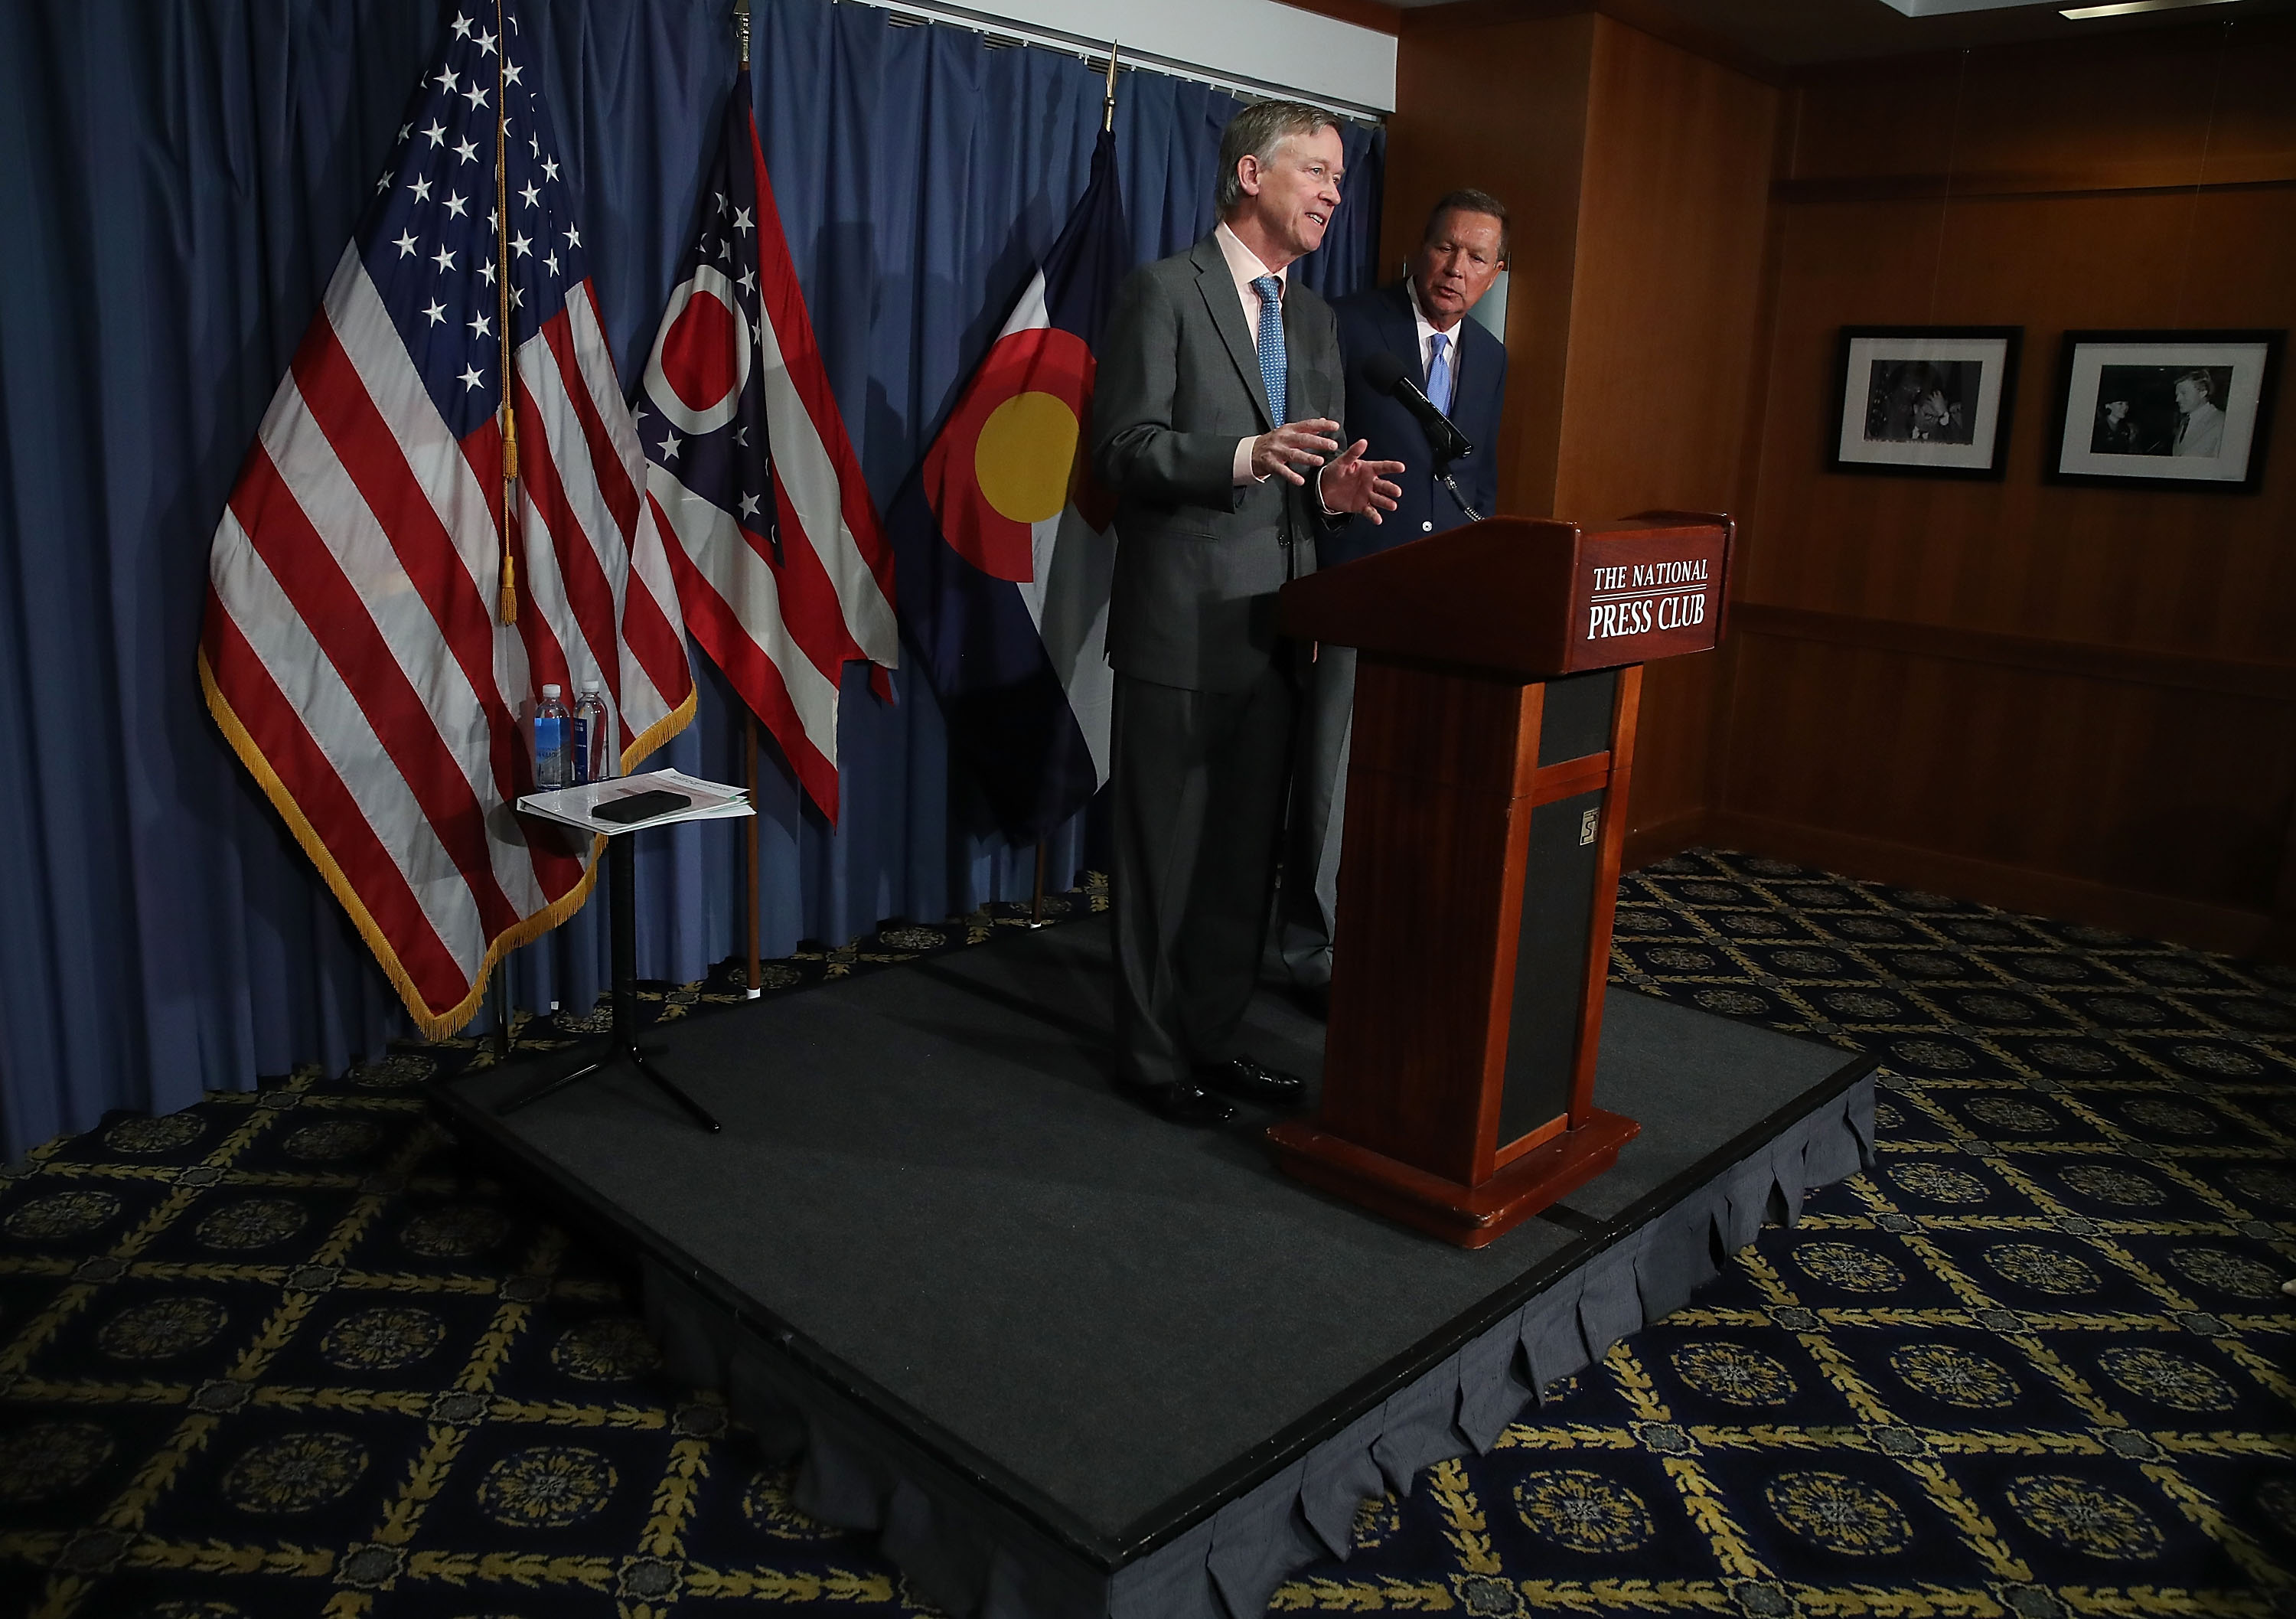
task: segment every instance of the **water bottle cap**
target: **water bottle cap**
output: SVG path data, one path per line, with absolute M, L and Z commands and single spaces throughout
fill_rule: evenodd
M 560 698 L 562 694 L 562 686 L 554 683 L 547 683 L 541 688 L 545 700 Z
M 585 695 L 595 695 L 601 693 L 601 685 L 596 679 L 583 682 L 579 688 L 580 693 Z

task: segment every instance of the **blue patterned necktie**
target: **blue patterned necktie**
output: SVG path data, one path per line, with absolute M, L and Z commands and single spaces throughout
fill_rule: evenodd
M 1274 426 L 1285 423 L 1287 405 L 1287 364 L 1281 299 L 1282 281 L 1275 275 L 1262 275 L 1250 284 L 1262 300 L 1256 347 Z
M 1430 340 L 1431 358 L 1429 365 L 1427 397 L 1438 410 L 1447 415 L 1451 402 L 1453 388 L 1452 368 L 1445 349 L 1449 341 L 1445 333 L 1434 333 Z

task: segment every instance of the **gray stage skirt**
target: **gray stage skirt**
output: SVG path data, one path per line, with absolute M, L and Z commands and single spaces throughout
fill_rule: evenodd
M 1874 1078 L 1870 1072 L 1757 1151 L 1641 1224 L 1587 1239 L 1594 1251 L 1513 1312 L 1310 1451 L 1170 1539 L 1107 1570 L 998 1497 L 996 1491 L 791 1355 L 770 1332 L 743 1322 L 668 1267 L 644 1262 L 645 1315 L 676 1377 L 720 1391 L 776 1463 L 798 1463 L 791 1504 L 825 1525 L 869 1534 L 921 1597 L 959 1619 L 1259 1619 L 1278 1586 L 1296 1570 L 1328 1557 L 1347 1560 L 1361 1501 L 1408 1492 L 1421 1469 L 1468 1451 L 1484 1454 L 1551 1384 L 1599 1361 L 1618 1340 L 1680 1308 L 1767 1223 L 1796 1224 L 1805 1194 L 1874 1164 Z

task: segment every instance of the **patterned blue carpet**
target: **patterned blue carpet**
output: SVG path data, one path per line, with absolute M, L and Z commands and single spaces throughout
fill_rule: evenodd
M 1277 1592 L 1276 1612 L 1956 1616 L 2296 1614 L 2296 1303 L 2278 1291 L 2296 1260 L 2296 974 L 1725 853 L 1698 852 L 1644 870 L 1622 885 L 1615 971 L 1643 990 L 1882 1056 L 1878 1170 L 1811 1200 L 1797 1229 L 1770 1230 L 1689 1308 L 1554 1390 L 1488 1454 L 1429 1468 L 1407 1499 L 1366 1504 L 1354 1556 L 1306 1570 Z M 459 1157 L 424 1119 L 422 1083 L 492 1053 L 452 1041 L 156 1119 L 125 1117 L 43 1149 L 0 1184 L 0 1614 L 179 1619 L 283 1615 L 470 1616 L 926 1613 L 867 1542 L 807 1522 L 716 1398 L 670 1383 L 636 1319 L 628 1278 Z M 1021 919 L 1006 908 L 944 927 L 903 928 L 769 967 L 768 992 L 973 942 Z M 649 1008 L 675 1018 L 740 996 L 726 980 L 653 991 Z M 521 1048 L 571 1038 L 568 1023 L 523 1026 Z

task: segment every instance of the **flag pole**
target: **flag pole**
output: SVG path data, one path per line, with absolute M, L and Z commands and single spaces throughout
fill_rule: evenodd
M 747 942 L 746 998 L 761 998 L 759 833 L 755 811 L 758 782 L 758 742 L 755 712 L 745 711 L 745 785 L 754 812 L 745 819 Z M 750 65 L 751 21 L 750 0 L 734 0 L 733 13 L 738 39 L 740 68 L 746 71 Z
M 498 308 L 502 363 L 501 423 L 503 444 L 503 553 L 499 584 L 498 620 L 505 627 L 515 623 L 517 611 L 515 582 L 516 483 L 519 474 L 516 423 L 512 384 L 514 353 L 510 321 L 512 270 L 508 241 L 506 163 L 507 128 L 506 72 L 509 49 L 501 0 L 496 0 L 497 70 L 496 178 L 496 222 L 497 229 Z
M 1036 843 L 1034 877 L 1029 928 L 1040 928 L 1046 925 L 1044 912 L 1046 888 L 1047 840 L 1040 837 Z M 1103 132 L 1112 132 L 1115 113 L 1117 77 L 1119 69 L 1119 45 L 1112 40 L 1107 64 L 1103 104 Z
M 756 812 L 758 769 L 758 746 L 756 718 L 752 713 L 745 718 L 745 782 L 753 813 L 745 818 L 747 914 L 747 959 L 746 998 L 758 999 L 761 994 L 759 895 L 759 836 Z
M 507 957 L 496 963 L 493 970 L 494 975 L 488 991 L 496 1023 L 493 1035 L 493 1048 L 496 1063 L 507 1062 L 512 1048 L 512 1015 L 508 982 L 509 967 Z
M 504 22 L 502 0 L 496 0 L 497 64 L 496 169 L 496 218 L 497 242 L 497 307 L 501 351 L 502 508 L 502 562 L 498 588 L 498 621 L 507 628 L 516 620 L 515 568 L 516 481 L 518 474 L 516 426 L 511 384 L 513 350 L 509 322 L 511 271 L 507 244 L 506 145 L 507 142 L 506 77 L 509 46 Z M 513 1012 L 508 982 L 508 960 L 511 951 L 494 966 L 493 1001 L 496 1020 L 494 1040 L 496 1061 L 506 1061 L 511 1054 Z

